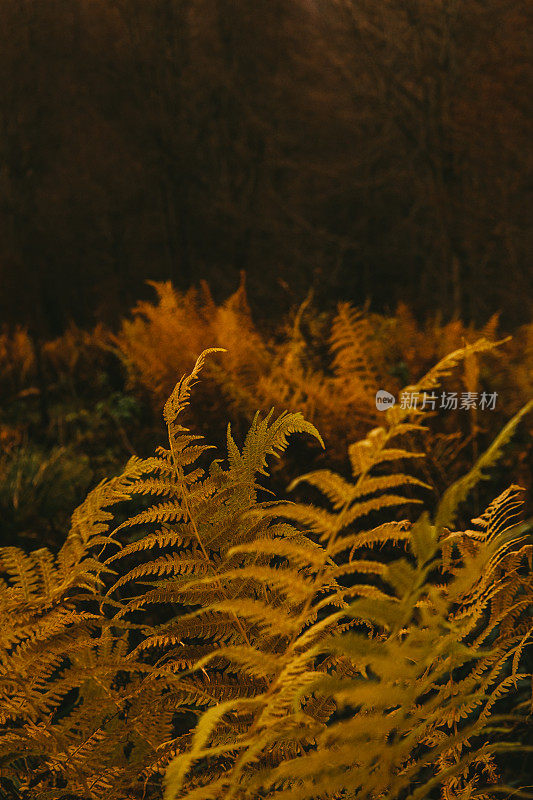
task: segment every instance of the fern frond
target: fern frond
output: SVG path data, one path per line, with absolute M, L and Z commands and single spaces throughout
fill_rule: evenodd
M 204 350 L 198 357 L 191 373 L 183 377 L 176 385 L 173 391 L 164 406 L 163 415 L 164 419 L 168 426 L 174 425 L 178 417 L 189 403 L 191 392 L 205 363 L 206 357 L 212 353 L 219 352 L 226 352 L 225 348 L 215 347 Z
M 442 359 L 420 379 L 417 383 L 412 386 L 406 387 L 404 391 L 413 392 L 413 393 L 431 390 L 439 386 L 443 378 L 449 376 L 452 370 L 462 361 L 470 357 L 479 353 L 491 351 L 509 341 L 510 336 L 498 341 L 492 341 L 483 337 L 474 342 L 458 349 L 447 355 Z
M 451 526 L 456 516 L 458 507 L 466 498 L 471 490 L 482 480 L 486 479 L 488 470 L 498 461 L 502 454 L 503 448 L 512 437 L 519 423 L 526 414 L 533 410 L 533 400 L 531 400 L 507 423 L 491 445 L 479 459 L 471 470 L 445 492 L 439 505 L 436 516 L 436 524 L 440 527 Z
M 258 412 L 255 416 L 245 440 L 241 456 L 242 467 L 248 472 L 253 474 L 257 473 L 266 475 L 267 455 L 277 455 L 285 450 L 288 444 L 288 437 L 295 433 L 307 433 L 316 439 L 324 449 L 325 445 L 315 426 L 305 420 L 301 413 L 283 412 L 275 421 L 271 423 L 273 408 L 265 418 L 261 420 Z

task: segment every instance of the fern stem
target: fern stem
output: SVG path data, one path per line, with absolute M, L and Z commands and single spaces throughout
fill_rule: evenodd
M 186 485 L 182 468 L 179 466 L 174 447 L 174 438 L 170 422 L 167 426 L 170 447 L 172 459 L 182 494 L 183 506 L 193 530 L 196 539 L 202 552 L 204 560 L 212 574 L 216 577 L 216 571 L 213 566 L 200 536 L 196 522 L 192 514 L 191 508 L 188 502 Z M 243 638 L 247 645 L 250 646 L 250 642 L 246 632 L 241 622 L 236 614 L 232 611 L 232 615 Z M 229 600 L 220 581 L 216 578 L 216 586 L 225 600 Z

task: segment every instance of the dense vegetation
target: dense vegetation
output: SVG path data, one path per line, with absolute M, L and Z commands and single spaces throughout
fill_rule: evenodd
M 300 411 L 319 429 L 327 446 L 327 456 L 299 442 L 290 452 L 288 466 L 276 465 L 273 478 L 276 489 L 282 489 L 303 464 L 332 465 L 341 470 L 348 469 L 347 445 L 381 423 L 382 413 L 376 409 L 375 391 L 386 388 L 400 401 L 401 388 L 413 384 L 443 356 L 481 337 L 502 344 L 469 357 L 447 379 L 443 391 L 456 393 L 498 393 L 495 409 L 440 409 L 440 395 L 429 432 L 416 434 L 428 454 L 422 475 L 438 495 L 473 462 L 508 420 L 533 396 L 533 326 L 525 325 L 510 338 L 499 332 L 497 315 L 479 330 L 458 320 L 445 323 L 434 317 L 420 325 L 404 304 L 392 315 L 381 315 L 343 303 L 331 314 L 318 310 L 311 297 L 274 326 L 258 326 L 250 314 L 243 285 L 221 305 L 215 304 L 206 285 L 182 294 L 167 284 L 156 284 L 156 302 L 140 302 L 115 333 L 101 324 L 89 332 L 71 326 L 63 336 L 37 347 L 23 327 L 0 335 L 0 506 L 4 543 L 21 541 L 32 547 L 38 541 L 55 549 L 61 543 L 72 509 L 99 480 L 120 470 L 128 456 L 146 452 L 162 440 L 161 411 L 178 375 L 187 371 L 199 352 L 213 345 L 229 351 L 206 366 L 209 377 L 199 388 L 199 395 L 189 414 L 192 427 L 220 446 L 225 443 L 225 422 L 230 419 L 235 433 L 243 438 L 257 409 Z M 504 489 L 509 478 L 528 489 L 532 486 L 531 426 L 528 422 L 507 449 L 492 485 Z M 475 515 L 490 497 L 481 487 L 471 510 Z
M 496 318 L 480 333 L 459 323 L 429 324 L 423 336 L 405 306 L 389 319 L 341 304 L 332 320 L 312 311 L 310 299 L 291 316 L 291 325 L 267 335 L 254 328 L 242 288 L 222 306 L 215 306 L 206 288 L 182 294 L 160 284 L 158 304 L 140 304 L 116 335 L 101 327 L 89 334 L 74 329 L 36 353 L 23 329 L 2 339 L 5 384 L 26 409 L 8 402 L 3 410 L 2 500 L 14 542 L 1 548 L 0 787 L 6 797 L 28 800 L 132 800 L 136 798 L 211 800 L 271 798 L 401 800 L 525 797 L 528 717 L 531 709 L 531 678 L 528 657 L 533 599 L 531 523 L 523 523 L 523 489 L 510 480 L 513 473 L 528 481 L 527 461 L 533 401 L 521 403 L 529 388 L 530 327 L 515 342 L 495 341 Z M 442 391 L 503 392 L 509 406 L 439 411 L 397 403 L 386 411 L 376 410 L 375 388 L 386 387 L 420 397 Z M 137 437 L 148 447 L 150 405 L 159 410 L 164 396 L 163 418 L 168 444 L 146 459 L 133 454 L 119 475 L 98 483 L 65 524 L 65 504 L 122 459 Z M 171 365 L 184 365 L 207 336 L 214 343 L 169 393 Z M 127 368 L 128 384 L 112 389 L 117 353 Z M 63 419 L 62 452 L 42 452 Z M 294 433 L 307 435 L 289 449 L 285 468 L 271 458 L 285 451 Z M 287 488 L 288 473 L 304 463 L 307 470 Z M 213 454 L 198 430 L 225 448 Z M 272 411 L 249 415 L 253 402 Z M 507 361 L 487 367 L 507 347 Z M 323 346 L 328 329 L 333 361 Z M 92 385 L 93 407 L 82 403 Z M 408 347 L 410 333 L 423 348 Z
M 533 294 L 529 217 L 531 110 L 530 8 L 523 0 L 0 0 L 0 800 L 488 800 L 532 798 L 531 757 L 533 602 Z

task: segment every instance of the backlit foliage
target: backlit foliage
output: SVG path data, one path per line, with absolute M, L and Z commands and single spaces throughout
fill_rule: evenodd
M 42 366 L 47 372 L 46 376 L 50 383 L 60 383 L 65 384 L 73 380 L 74 376 L 79 380 L 83 371 L 87 379 L 92 369 L 93 375 L 96 364 L 102 360 L 102 354 L 109 345 L 109 333 L 100 323 L 91 331 L 85 331 L 72 323 L 61 337 L 45 342 L 37 342 L 32 340 L 26 329 L 18 327 L 12 332 L 5 330 L 0 333 L 0 383 L 3 393 L 22 393 L 22 395 L 38 391 L 36 384 L 38 368 L 36 349 L 39 345 Z
M 116 383 L 121 369 L 117 355 L 128 376 L 128 390 L 143 401 L 148 398 L 157 420 L 177 375 L 185 371 L 199 352 L 213 345 L 229 350 L 223 362 L 207 364 L 209 380 L 201 389 L 198 407 L 208 409 L 212 419 L 206 428 L 205 417 L 192 411 L 196 428 L 204 433 L 229 418 L 236 433 L 243 436 L 257 408 L 298 411 L 317 426 L 327 443 L 329 453 L 339 465 L 345 458 L 347 442 L 363 436 L 370 426 L 381 424 L 374 405 L 375 390 L 381 387 L 397 395 L 403 386 L 414 383 L 444 355 L 482 337 L 494 342 L 498 335 L 498 315 L 494 315 L 479 331 L 457 319 L 445 323 L 434 317 L 418 323 L 407 306 L 400 304 L 393 314 L 383 315 L 342 302 L 332 314 L 317 311 L 310 296 L 273 330 L 257 325 L 250 310 L 243 280 L 238 290 L 221 304 L 215 303 L 206 284 L 182 293 L 168 283 L 154 283 L 157 302 L 140 301 L 115 335 L 101 324 L 88 333 L 72 325 L 63 336 L 49 342 L 33 342 L 23 328 L 0 334 L 0 386 L 5 403 L 41 403 L 44 390 L 48 404 L 93 393 L 96 375 Z M 486 444 L 508 418 L 531 398 L 533 369 L 532 324 L 515 331 L 514 338 L 482 360 L 473 357 L 446 384 L 447 391 L 498 391 L 497 411 L 481 416 L 449 412 L 431 427 L 427 447 L 431 472 L 440 476 L 437 485 L 440 491 L 445 484 L 444 475 L 456 477 L 477 454 L 479 441 Z M 530 481 L 524 468 L 518 477 Z M 40 377 L 36 347 L 41 358 Z
M 153 283 L 158 295 L 157 303 L 142 302 L 133 311 L 133 319 L 124 321 L 115 343 L 128 368 L 132 385 L 140 383 L 153 397 L 159 411 L 174 384 L 174 378 L 199 351 L 214 344 L 229 350 L 224 365 L 208 365 L 210 379 L 223 391 L 229 413 L 244 412 L 251 420 L 256 408 L 272 406 L 302 411 L 321 431 L 333 449 L 344 452 L 346 439 L 355 438 L 380 419 L 374 404 L 375 391 L 380 387 L 396 393 L 406 384 L 415 382 L 446 354 L 480 338 L 495 341 L 498 330 L 498 315 L 494 315 L 480 331 L 457 320 L 445 323 L 433 318 L 420 325 L 405 305 L 399 305 L 395 314 L 384 316 L 341 303 L 334 314 L 327 319 L 315 310 L 310 296 L 270 338 L 255 325 L 247 302 L 244 284 L 221 306 L 215 304 L 205 284 L 184 294 L 177 291 L 168 283 Z M 498 367 L 489 373 L 499 375 L 498 388 L 505 393 L 506 410 L 516 411 L 530 396 L 530 376 L 533 372 L 530 326 L 524 326 L 503 352 L 493 351 Z M 449 388 L 464 390 L 466 386 L 459 376 Z M 489 369 L 485 364 L 477 382 L 482 385 Z
M 501 789 L 496 756 L 513 745 L 512 722 L 525 717 L 530 706 L 524 655 L 531 633 L 531 536 L 527 525 L 519 522 L 522 490 L 512 485 L 463 531 L 453 527 L 460 506 L 494 463 L 533 403 L 521 410 L 466 475 L 444 493 L 433 514 L 423 509 L 430 490 L 413 469 L 426 458 L 411 442 L 429 420 L 424 412 L 393 407 L 381 418 L 382 424 L 348 446 L 349 478 L 326 468 L 303 474 L 288 488 L 323 496 L 323 503 L 272 498 L 264 484 L 272 459 L 284 451 L 292 434 L 305 434 L 322 446 L 320 432 L 297 411 L 256 415 L 241 445 L 227 426 L 227 458 L 209 458 L 210 448 L 181 422 L 207 355 L 213 365 L 217 346 L 202 353 L 193 370 L 175 386 L 163 409 L 169 444 L 147 459 L 132 457 L 121 476 L 102 482 L 73 514 L 70 532 L 56 557 L 44 547 L 27 554 L 14 546 L 0 549 L 0 629 L 0 785 L 4 793 L 26 798 L 113 800 L 160 797 L 162 780 L 166 800 L 344 799 L 497 797 L 489 788 Z M 462 361 L 493 347 L 482 339 L 445 357 L 411 388 L 432 389 Z M 513 714 L 498 713 L 502 697 Z
M 174 386 L 176 373 L 182 372 L 198 353 L 212 345 L 228 348 L 228 361 L 224 368 L 239 385 L 255 384 L 267 368 L 269 352 L 259 333 L 255 330 L 246 299 L 244 285 L 221 306 L 216 306 L 206 284 L 182 294 L 171 287 L 170 282 L 153 284 L 158 296 L 158 303 L 140 302 L 133 310 L 133 320 L 124 320 L 116 343 L 130 370 L 132 379 L 140 381 L 161 405 Z

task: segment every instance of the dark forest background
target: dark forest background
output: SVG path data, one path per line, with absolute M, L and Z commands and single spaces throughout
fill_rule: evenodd
M 26 324 L 43 338 L 60 333 L 71 318 L 82 325 L 113 321 L 143 295 L 145 279 L 170 279 L 180 289 L 206 278 L 218 299 L 237 288 L 239 272 L 246 269 L 250 302 L 257 317 L 277 314 L 302 299 L 311 284 L 324 307 L 341 298 L 387 310 L 401 298 L 419 312 L 441 309 L 445 316 L 481 323 L 500 308 L 509 327 L 529 319 L 531 294 L 527 188 L 530 172 L 531 101 L 527 30 L 531 15 L 524 0 L 158 0 L 0 0 L 0 312 L 2 321 Z

